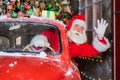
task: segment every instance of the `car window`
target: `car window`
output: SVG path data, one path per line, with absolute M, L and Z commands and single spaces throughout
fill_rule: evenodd
M 0 39 L 1 37 L 0 41 L 5 41 L 4 42 L 6 43 L 4 45 L 2 44 L 3 42 L 1 42 L 1 45 L 0 46 L 2 46 L 0 50 L 3 51 L 1 50 L 6 51 L 17 51 L 22 52 L 20 51 L 29 52 L 37 52 L 32 49 L 34 47 L 29 46 L 29 48 L 32 50 L 27 49 L 23 49 L 26 48 L 26 46 L 31 45 L 31 40 L 37 35 L 42 35 L 46 36 L 46 39 L 47 37 L 49 44 L 50 42 L 50 46 L 49 47 L 51 48 L 42 49 L 47 52 L 48 50 L 50 53 L 51 54 L 54 52 L 50 50 L 53 49 L 56 54 L 60 53 L 61 47 L 60 33 L 59 29 L 55 26 L 50 24 L 41 23 L 37 22 L 19 22 L 15 21 L 13 22 L 1 22 L 0 25 L 0 37 L 1 35 Z M 3 37 L 2 35 L 4 35 L 8 37 L 8 38 Z M 6 39 L 6 41 L 3 40 Z M 48 36 L 49 35 L 51 36 Z

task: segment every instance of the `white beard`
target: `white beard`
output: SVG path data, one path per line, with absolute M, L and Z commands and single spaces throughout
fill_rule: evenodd
M 80 44 L 82 44 L 86 42 L 87 40 L 87 36 L 85 31 L 82 33 L 80 33 L 75 30 L 70 30 L 67 32 L 67 36 L 69 40 L 79 45 Z

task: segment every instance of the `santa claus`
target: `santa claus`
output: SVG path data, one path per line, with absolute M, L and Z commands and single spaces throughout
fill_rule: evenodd
M 67 35 L 69 42 L 69 51 L 71 58 L 79 57 L 79 58 L 84 56 L 85 57 L 92 57 L 97 55 L 101 52 L 103 52 L 107 50 L 110 46 L 110 44 L 108 40 L 104 35 L 106 29 L 108 25 L 108 23 L 106 23 L 106 21 L 102 19 L 97 21 L 98 25 L 97 27 L 94 27 L 95 31 L 97 35 L 96 36 L 93 40 L 93 42 L 94 43 L 90 44 L 85 43 L 87 42 L 87 38 L 86 33 L 87 26 L 85 22 L 85 18 L 84 15 L 77 15 L 75 16 L 71 19 L 67 28 L 68 29 L 67 34 Z M 46 32 L 41 35 L 38 35 L 33 38 L 31 42 L 31 44 L 35 46 L 36 47 L 40 47 L 38 46 L 42 47 L 46 45 L 49 46 L 50 46 L 50 43 L 47 41 L 53 42 L 55 45 L 55 46 L 53 46 L 56 52 L 59 49 L 57 48 L 56 47 L 56 44 L 58 46 L 59 44 L 54 42 L 57 42 L 53 40 L 55 40 L 54 36 L 55 37 L 57 37 L 59 36 L 55 35 L 55 32 L 54 31 L 50 32 L 50 31 L 48 32 L 46 34 Z M 50 37 L 48 38 L 52 38 L 54 39 L 49 39 L 49 40 L 44 36 Z M 47 36 L 52 33 L 54 32 L 54 34 L 52 34 L 51 36 Z M 57 39 L 59 38 L 55 38 Z
M 68 27 L 67 36 L 69 40 L 69 46 L 70 46 L 69 48 L 70 54 L 72 58 L 77 57 L 92 57 L 97 55 L 101 52 L 103 52 L 107 50 L 110 46 L 110 44 L 108 40 L 104 35 L 106 29 L 108 25 L 108 23 L 106 23 L 106 21 L 102 19 L 97 21 L 98 26 L 96 27 L 94 27 L 94 29 L 97 35 L 96 36 L 93 40 L 92 44 L 88 44 L 86 43 L 87 39 L 86 32 L 87 26 L 85 22 L 85 18 L 84 15 L 77 15 L 73 17 L 70 21 Z

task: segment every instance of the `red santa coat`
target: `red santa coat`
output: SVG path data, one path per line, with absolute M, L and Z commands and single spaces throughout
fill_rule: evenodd
M 72 42 L 69 42 L 69 51 L 70 55 L 72 58 L 76 57 L 80 57 L 78 58 L 83 57 L 93 57 L 97 55 L 101 52 L 103 52 L 107 50 L 110 46 L 109 42 L 106 38 L 102 40 L 98 40 L 96 37 L 93 42 L 93 44 L 86 44 L 88 43 L 80 44 L 78 45 Z
M 69 47 L 70 45 L 69 50 L 70 55 L 72 58 L 77 57 L 84 57 L 82 56 L 91 57 L 95 56 L 100 52 L 98 51 L 91 45 L 87 44 L 83 44 L 77 45 L 71 42 L 69 43 Z

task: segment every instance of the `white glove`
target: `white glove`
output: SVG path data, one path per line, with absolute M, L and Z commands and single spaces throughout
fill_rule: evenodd
M 50 46 L 50 43 L 48 42 L 47 37 L 46 37 L 42 35 L 37 35 L 34 37 L 33 38 L 30 43 L 32 44 L 30 45 L 34 45 L 36 47 L 41 47 Z
M 97 20 L 98 27 L 96 28 L 95 26 L 94 29 L 97 34 L 98 38 L 102 39 L 104 37 L 105 31 L 108 25 L 108 23 L 106 23 L 106 20 L 101 19 L 101 21 L 99 20 Z

